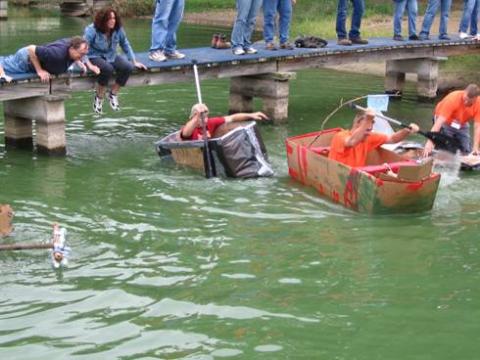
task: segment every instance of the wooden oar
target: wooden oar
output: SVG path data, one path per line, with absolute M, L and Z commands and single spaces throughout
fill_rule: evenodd
M 13 244 L 0 244 L 0 251 L 7 251 L 20 250 L 41 249 L 49 249 L 53 248 L 53 244 L 51 243 L 17 243 Z
M 215 170 L 212 163 L 211 159 L 209 146 L 207 134 L 207 123 L 205 118 L 205 114 L 203 111 L 200 116 L 204 141 L 203 153 L 205 173 L 206 178 L 210 178 L 215 176 Z M 200 83 L 197 66 L 197 60 L 192 60 L 196 88 L 198 101 L 199 104 L 203 104 L 202 99 L 201 92 Z
M 435 145 L 437 147 L 454 153 L 462 147 L 459 140 L 451 137 L 439 132 L 425 131 L 419 130 L 418 133 L 423 136 L 432 141 Z M 387 116 L 379 112 L 375 111 L 375 116 L 390 122 L 404 128 L 410 128 L 410 126 L 400 121 Z M 367 109 L 358 105 L 354 104 L 349 104 L 353 108 L 362 111 L 366 111 Z

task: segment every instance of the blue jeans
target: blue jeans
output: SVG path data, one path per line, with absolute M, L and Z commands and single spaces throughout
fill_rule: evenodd
M 101 68 L 97 80 L 100 86 L 108 86 L 109 81 L 115 71 L 116 77 L 115 83 L 121 86 L 125 86 L 131 73 L 133 72 L 134 66 L 130 61 L 121 56 L 117 55 L 112 63 L 103 58 L 99 57 L 90 58 L 91 63 Z
M 233 48 L 246 48 L 251 46 L 251 37 L 255 26 L 256 18 L 258 12 L 262 4 L 263 0 L 236 0 L 237 14 L 231 37 L 232 45 Z
M 156 4 L 155 13 L 152 22 L 152 43 L 150 51 L 162 50 L 166 53 L 173 53 L 176 49 L 176 33 L 183 15 L 185 0 L 156 0 Z
M 477 26 L 478 16 L 479 0 L 464 0 L 464 9 L 459 28 L 459 32 L 467 33 L 468 28 L 470 24 L 470 35 L 476 35 L 478 30 Z
M 418 5 L 417 0 L 395 0 L 394 21 L 394 35 L 401 35 L 402 31 L 401 30 L 402 23 L 402 19 L 405 9 L 407 9 L 408 15 L 408 32 L 409 36 L 416 35 L 416 18 L 418 10 Z
M 21 74 L 30 73 L 34 73 L 36 72 L 33 66 L 29 60 L 29 56 L 27 46 L 18 50 L 15 54 L 4 57 L 0 57 L 0 64 L 4 70 L 7 75 Z
M 264 0 L 263 4 L 264 18 L 264 38 L 266 43 L 270 43 L 273 42 L 275 30 L 275 19 L 278 10 L 279 16 L 279 36 L 280 44 L 284 44 L 288 41 L 290 24 L 292 16 L 292 0 Z
M 356 38 L 360 37 L 360 29 L 362 17 L 364 12 L 365 6 L 364 0 L 350 0 L 353 5 L 353 12 L 352 16 L 351 29 L 347 36 L 350 38 Z M 338 3 L 337 11 L 336 28 L 337 38 L 342 39 L 347 37 L 346 23 L 347 13 L 347 0 L 339 0 Z
M 441 14 L 439 32 L 440 37 L 448 35 L 448 23 L 449 13 L 451 5 L 452 0 L 429 0 L 428 3 L 423 22 L 422 29 L 420 33 L 420 37 L 428 37 L 430 32 L 431 27 L 436 13 L 439 7 L 441 8 Z

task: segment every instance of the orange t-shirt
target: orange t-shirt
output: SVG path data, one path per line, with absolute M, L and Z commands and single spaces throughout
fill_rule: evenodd
M 368 152 L 384 144 L 388 139 L 388 135 L 377 133 L 370 133 L 363 141 L 352 147 L 345 147 L 345 140 L 352 135 L 350 130 L 342 130 L 333 137 L 330 148 L 329 158 L 347 165 L 353 167 L 365 166 Z
M 454 121 L 463 126 L 467 122 L 472 119 L 476 122 L 480 122 L 480 97 L 477 97 L 471 107 L 466 107 L 463 102 L 463 98 L 464 90 L 458 90 L 450 93 L 441 100 L 437 105 L 435 109 L 435 117 L 441 116 L 445 117 L 447 125 L 450 125 Z

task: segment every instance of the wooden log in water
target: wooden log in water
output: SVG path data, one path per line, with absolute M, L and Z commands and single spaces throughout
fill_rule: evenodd
M 20 250 L 41 249 L 49 249 L 53 248 L 53 244 L 49 243 L 17 243 L 13 244 L 0 244 L 0 251 L 9 251 Z

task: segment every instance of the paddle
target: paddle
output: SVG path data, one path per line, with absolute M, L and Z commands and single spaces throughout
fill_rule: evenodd
M 207 124 L 205 120 L 205 114 L 203 111 L 200 115 L 201 122 L 203 135 L 204 139 L 203 155 L 204 161 L 205 175 L 207 179 L 216 176 L 211 159 L 208 140 L 207 133 Z M 203 104 L 202 100 L 200 84 L 197 66 L 197 60 L 192 60 L 196 88 L 198 101 L 199 104 Z
M 435 145 L 438 148 L 454 153 L 462 147 L 459 140 L 438 132 L 425 131 L 419 130 L 417 133 L 423 136 L 432 141 Z M 390 122 L 404 128 L 410 128 L 410 126 L 401 122 L 397 120 L 384 115 L 380 113 L 375 111 L 375 116 Z M 353 108 L 362 111 L 366 111 L 367 109 L 358 105 L 354 104 L 349 104 Z

